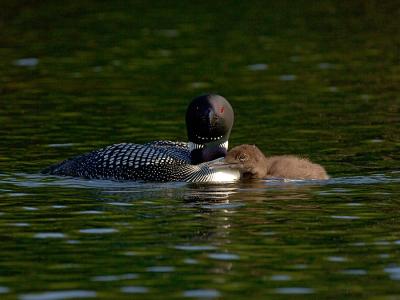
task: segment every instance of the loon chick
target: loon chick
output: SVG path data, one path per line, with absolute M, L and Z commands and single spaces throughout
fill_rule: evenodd
M 254 145 L 250 145 L 244 144 L 233 148 L 229 151 L 224 160 L 226 164 L 230 164 L 234 167 L 240 170 L 242 178 L 246 179 L 275 177 L 289 179 L 315 179 L 324 180 L 329 179 L 329 177 L 325 170 L 321 165 L 313 163 L 310 160 L 291 155 L 273 156 L 267 157 L 261 152 L 259 148 Z
M 234 116 L 232 107 L 224 97 L 218 95 L 206 94 L 193 99 L 187 108 L 186 117 L 186 123 L 189 142 L 155 141 L 144 144 L 138 144 L 128 143 L 116 144 L 69 159 L 44 169 L 42 173 L 46 174 L 89 178 L 94 179 L 137 180 L 165 182 L 165 181 L 212 182 L 235 181 L 239 178 L 239 172 L 230 168 L 220 168 L 214 169 L 211 161 L 226 156 L 229 136 L 233 125 Z

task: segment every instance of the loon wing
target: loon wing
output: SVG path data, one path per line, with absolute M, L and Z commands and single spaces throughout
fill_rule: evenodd
M 239 178 L 239 174 L 237 170 L 214 168 L 213 162 L 208 162 L 193 166 L 190 162 L 190 151 L 182 142 L 180 147 L 174 147 L 171 143 L 156 142 L 144 144 L 145 145 L 126 143 L 113 145 L 72 158 L 50 167 L 42 171 L 42 173 L 65 176 L 82 177 L 92 179 L 138 180 L 163 182 L 170 181 L 195 182 L 222 182 L 233 181 Z
M 80 177 L 95 179 L 147 180 L 154 181 L 175 181 L 184 179 L 184 175 L 179 170 L 181 166 L 190 164 L 190 153 L 187 147 L 172 147 L 172 145 L 159 143 L 140 145 L 142 144 L 123 143 L 121 144 L 116 144 L 75 157 L 49 167 L 42 171 L 42 173 L 56 175 Z

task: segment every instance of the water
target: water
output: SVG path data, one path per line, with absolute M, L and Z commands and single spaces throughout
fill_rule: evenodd
M 396 1 L 354 1 L 350 3 L 287 1 L 277 3 L 230 1 L 178 1 L 174 3 L 154 2 L 72 2 L 61 5 L 51 1 L 28 1 L 21 3 L 6 0 L 0 3 L 0 217 L 0 299 L 155 299 L 219 299 L 268 298 L 395 299 L 400 296 L 399 148 L 400 144 L 399 53 L 398 30 L 399 6 Z M 223 185 L 165 184 L 84 180 L 41 176 L 38 171 L 51 163 L 99 147 L 117 142 L 143 142 L 159 139 L 185 140 L 184 112 L 189 99 L 208 91 L 219 92 L 231 101 L 236 114 L 230 144 L 255 143 L 267 154 L 300 154 L 324 165 L 333 179 L 324 182 L 271 180 Z

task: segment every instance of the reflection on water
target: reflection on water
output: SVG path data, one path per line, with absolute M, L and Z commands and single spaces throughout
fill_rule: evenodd
M 129 201 L 137 199 L 167 197 L 186 200 L 188 202 L 213 202 L 224 202 L 224 200 L 235 199 L 238 193 L 249 193 L 250 198 L 260 193 L 279 190 L 296 192 L 296 199 L 301 198 L 302 192 L 309 191 L 318 188 L 323 188 L 315 193 L 319 195 L 327 195 L 348 194 L 352 193 L 352 186 L 362 185 L 366 186 L 371 185 L 376 185 L 395 184 L 400 182 L 400 173 L 395 171 L 385 174 L 372 174 L 369 176 L 356 176 L 338 177 L 327 180 L 294 180 L 275 178 L 277 179 L 267 179 L 225 184 L 199 184 L 178 182 L 164 183 L 138 182 L 126 181 L 98 180 L 31 174 L 18 173 L 14 174 L 0 174 L 0 184 L 6 185 L 29 188 L 41 187 L 78 188 L 93 190 L 98 194 L 113 195 L 118 195 L 119 200 L 124 200 L 109 203 L 118 206 L 129 206 Z M 24 193 L 14 193 L 6 189 L 2 192 L 11 192 L 6 195 L 11 197 L 29 195 Z
M 92 291 L 78 290 L 69 290 L 67 291 L 47 292 L 43 293 L 31 294 L 24 294 L 19 297 L 22 300 L 49 300 L 66 299 L 83 298 L 81 299 L 87 298 L 91 298 L 96 297 L 96 292 Z
M 144 183 L 84 180 L 73 178 L 51 177 L 21 174 L 2 174 L 0 184 L 3 188 L 3 196 L 13 200 L 2 204 L 0 219 L 0 233 L 19 244 L 3 243 L 3 258 L 0 262 L 12 276 L 3 277 L 3 293 L 7 294 L 18 288 L 20 299 L 65 299 L 95 297 L 104 292 L 119 296 L 135 294 L 157 296 L 167 289 L 179 297 L 198 298 L 217 298 L 223 295 L 236 295 L 242 289 L 261 289 L 263 295 L 291 295 L 324 294 L 332 279 L 357 286 L 360 278 L 379 278 L 394 286 L 398 280 L 397 254 L 400 238 L 396 231 L 388 232 L 382 228 L 396 226 L 392 221 L 396 214 L 390 201 L 382 201 L 394 197 L 399 193 L 392 189 L 400 181 L 399 173 L 334 178 L 325 182 L 268 180 L 224 185 L 203 185 L 179 183 Z M 30 275 L 31 283 L 22 282 L 17 272 L 16 260 L 37 272 Z M 39 287 L 50 281 L 69 282 L 68 289 L 47 290 Z M 241 274 L 250 274 L 252 280 L 244 280 Z M 369 189 L 372 193 L 365 195 L 362 189 Z M 237 286 L 232 292 L 230 284 Z

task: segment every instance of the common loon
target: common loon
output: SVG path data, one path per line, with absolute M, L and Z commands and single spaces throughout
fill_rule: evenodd
M 44 169 L 41 173 L 54 175 L 80 177 L 94 179 L 138 180 L 163 182 L 170 181 L 199 182 L 230 182 L 239 179 L 240 175 L 237 169 L 220 167 L 214 169 L 212 161 L 225 156 L 227 152 L 228 142 L 234 119 L 233 109 L 228 101 L 220 95 L 206 94 L 193 99 L 187 108 L 186 117 L 186 125 L 189 142 L 155 141 L 144 144 L 138 144 L 128 143 L 116 144 L 69 159 Z
M 226 164 L 239 169 L 239 170 L 243 179 L 261 178 L 259 179 L 271 177 L 290 179 L 315 179 L 324 180 L 329 179 L 329 177 L 325 170 L 321 165 L 313 163 L 307 159 L 291 155 L 273 156 L 266 157 L 256 145 L 250 145 L 244 144 L 233 148 L 228 152 L 224 160 Z

